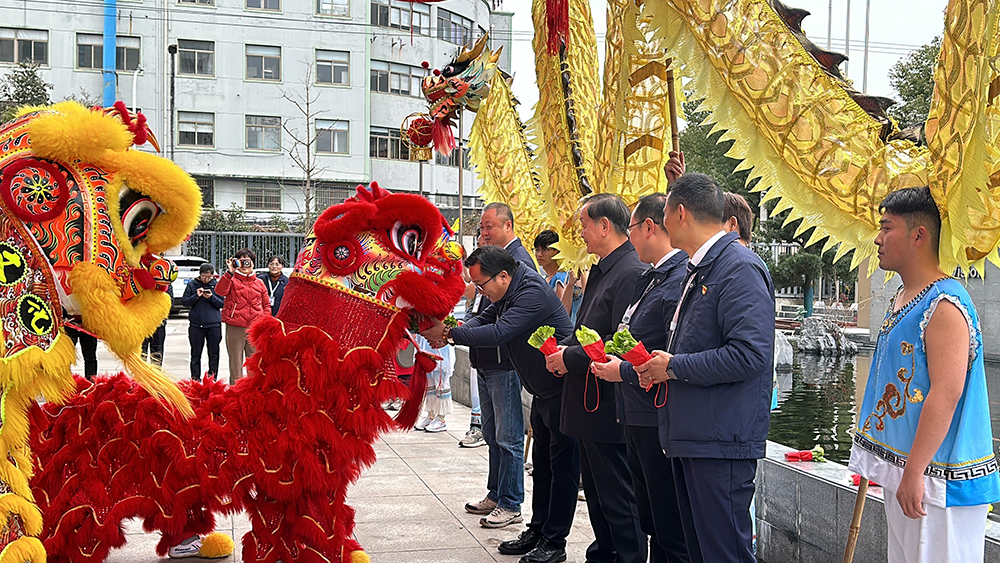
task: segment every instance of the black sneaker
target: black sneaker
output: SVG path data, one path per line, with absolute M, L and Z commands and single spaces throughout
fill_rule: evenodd
M 542 537 L 536 548 L 520 558 L 519 563 L 559 563 L 567 560 L 566 552 L 564 548 L 557 548 L 545 538 Z
M 519 535 L 517 539 L 505 541 L 499 544 L 498 550 L 501 554 L 508 555 L 523 555 L 528 553 L 534 549 L 542 538 L 538 533 L 531 529 L 527 529 Z

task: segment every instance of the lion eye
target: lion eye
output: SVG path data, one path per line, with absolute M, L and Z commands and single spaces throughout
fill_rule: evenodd
M 424 241 L 422 232 L 419 226 L 411 225 L 405 225 L 398 221 L 392 228 L 391 236 L 391 240 L 396 250 L 408 256 L 419 259 L 422 249 Z
M 148 234 L 149 229 L 153 221 L 161 212 L 160 208 L 151 198 L 125 187 L 120 194 L 120 208 L 122 225 L 130 241 L 133 245 L 142 241 Z

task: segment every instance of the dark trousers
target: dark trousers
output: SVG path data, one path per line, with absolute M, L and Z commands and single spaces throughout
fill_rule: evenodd
M 681 522 L 670 462 L 663 453 L 659 441 L 657 427 L 626 426 L 628 459 L 642 531 L 649 537 L 650 563 L 686 563 L 690 562 Z
M 207 344 L 208 354 L 209 376 L 217 378 L 220 358 L 221 325 L 213 325 L 201 327 L 189 325 L 189 341 L 191 348 L 191 354 L 190 367 L 192 380 L 200 380 L 202 376 L 201 365 L 202 348 Z
M 757 462 L 752 460 L 707 459 L 698 458 L 670 458 L 682 523 L 692 561 L 710 563 L 752 563 L 756 561 L 752 551 L 752 528 L 749 511 L 754 492 L 754 479 Z
M 143 359 L 150 363 L 154 364 L 158 366 L 162 366 L 163 353 L 165 340 L 166 324 L 166 319 L 157 328 L 152 335 L 144 340 L 142 344 L 142 353 Z
M 97 338 L 89 334 L 79 331 L 67 326 L 66 331 L 75 345 L 79 343 L 84 361 L 84 371 L 86 380 L 91 380 L 96 376 L 98 367 L 96 351 L 97 349 Z
M 626 445 L 622 444 L 594 442 L 580 439 L 582 480 L 595 540 L 587 549 L 586 558 L 587 563 L 644 563 L 647 559 L 647 550 L 645 538 L 640 526 L 634 491 L 628 467 Z
M 577 440 L 559 432 L 561 404 L 561 395 L 547 399 L 533 398 L 531 413 L 531 425 L 533 438 L 532 459 L 532 477 L 533 483 L 532 516 L 528 528 L 540 533 L 556 547 L 565 548 L 566 538 L 570 531 L 576 508 L 580 475 L 580 455 Z

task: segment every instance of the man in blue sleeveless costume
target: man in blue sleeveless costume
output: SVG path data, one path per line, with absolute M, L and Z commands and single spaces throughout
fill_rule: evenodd
M 884 487 L 888 534 L 888 561 L 894 563 L 983 561 L 987 504 L 1000 500 L 1000 477 L 993 451 L 980 322 L 972 300 L 962 285 L 941 271 L 938 260 L 938 243 L 941 222 L 939 212 L 928 188 L 906 188 L 889 194 L 881 205 L 881 229 L 875 240 L 881 269 L 898 273 L 903 283 L 890 304 L 878 334 L 877 344 L 855 434 L 849 468 Z

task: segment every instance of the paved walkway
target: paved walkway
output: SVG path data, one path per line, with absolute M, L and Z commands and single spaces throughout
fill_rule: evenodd
M 377 461 L 348 491 L 348 503 L 356 509 L 356 537 L 375 563 L 448 563 L 516 562 L 518 557 L 500 555 L 496 550 L 500 542 L 515 538 L 525 527 L 519 524 L 500 529 L 486 529 L 479 526 L 480 516 L 465 513 L 464 503 L 484 498 L 488 469 L 487 448 L 459 448 L 457 444 L 468 428 L 470 409 L 455 402 L 454 413 L 448 416 L 449 431 L 434 434 L 420 431 L 387 434 L 376 445 Z M 144 533 L 136 520 L 125 523 L 130 539 L 124 548 L 113 551 L 107 560 L 111 563 L 142 563 L 163 561 L 154 552 L 160 535 Z M 189 347 L 187 341 L 187 320 L 182 318 L 169 320 L 163 367 L 178 379 L 188 375 Z M 570 563 L 585 561 L 585 549 L 593 540 L 585 503 L 580 501 L 567 548 Z M 248 518 L 240 514 L 220 520 L 217 530 L 232 534 L 237 543 L 236 551 L 230 558 L 215 561 L 241 562 L 240 539 L 250 528 Z M 121 369 L 120 365 L 101 344 L 99 348 L 99 372 Z M 525 523 L 530 519 L 531 478 L 525 475 L 526 499 L 522 507 Z M 224 341 L 220 369 L 223 377 L 229 376 Z

